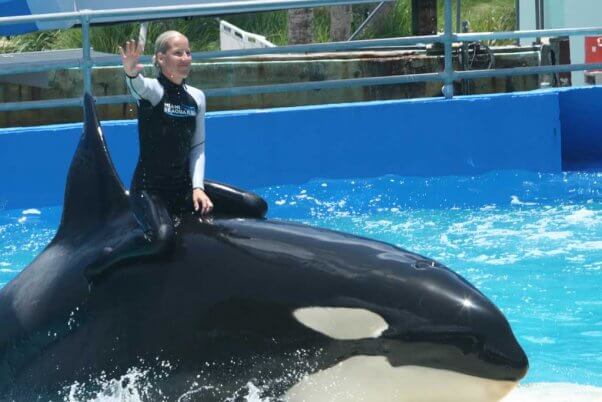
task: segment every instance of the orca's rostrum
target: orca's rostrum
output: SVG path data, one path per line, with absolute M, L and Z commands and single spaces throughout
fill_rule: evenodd
M 192 214 L 181 217 L 173 249 L 160 255 L 136 257 L 136 253 L 110 267 L 91 283 L 85 270 L 140 228 L 129 206 L 127 194 L 110 161 L 91 97 L 86 95 L 84 132 L 69 171 L 62 220 L 55 238 L 33 262 L 0 291 L 0 399 L 28 400 L 102 374 L 117 379 L 131 368 L 168 361 L 172 370 L 161 386 L 168 399 L 182 395 L 201 371 L 220 384 L 197 400 L 225 400 L 249 381 L 262 385 L 263 395 L 293 401 L 498 401 L 506 395 L 528 371 L 528 360 L 501 311 L 466 280 L 437 262 L 385 243 L 303 225 L 223 214 L 205 222 Z M 300 350 L 307 360 L 302 375 L 287 375 L 286 370 L 297 363 Z

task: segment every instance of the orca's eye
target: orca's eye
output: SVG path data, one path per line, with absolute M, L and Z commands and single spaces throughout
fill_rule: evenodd
M 306 307 L 297 309 L 292 313 L 296 319 L 305 326 L 332 338 L 340 340 L 351 340 L 367 338 L 378 338 L 388 327 L 387 322 L 379 315 L 369 310 L 357 308 L 319 307 Z

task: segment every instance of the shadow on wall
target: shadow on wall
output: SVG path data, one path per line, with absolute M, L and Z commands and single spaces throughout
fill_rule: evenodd
M 583 87 L 559 92 L 560 112 L 562 135 L 562 170 L 602 170 L 602 115 L 599 110 L 602 103 L 602 87 Z

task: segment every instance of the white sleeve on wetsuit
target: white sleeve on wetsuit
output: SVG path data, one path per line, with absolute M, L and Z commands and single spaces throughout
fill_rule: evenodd
M 149 101 L 155 107 L 161 100 L 164 94 L 164 89 L 157 79 L 146 78 L 139 74 L 133 78 L 126 75 L 126 84 L 131 95 L 138 101 L 142 99 Z
M 186 86 L 186 90 L 196 101 L 198 108 L 196 119 L 196 128 L 191 142 L 190 161 L 190 174 L 192 178 L 192 187 L 204 189 L 205 161 L 205 120 L 206 102 L 204 93 L 200 90 L 194 87 Z

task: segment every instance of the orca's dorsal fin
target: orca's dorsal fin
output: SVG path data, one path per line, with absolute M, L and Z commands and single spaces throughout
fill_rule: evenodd
M 87 92 L 84 96 L 84 117 L 83 132 L 68 172 L 64 200 L 64 207 L 60 225 L 55 239 L 71 234 L 80 234 L 92 231 L 100 225 L 104 224 L 114 216 L 130 209 L 126 191 L 111 161 L 96 112 L 93 98 Z

